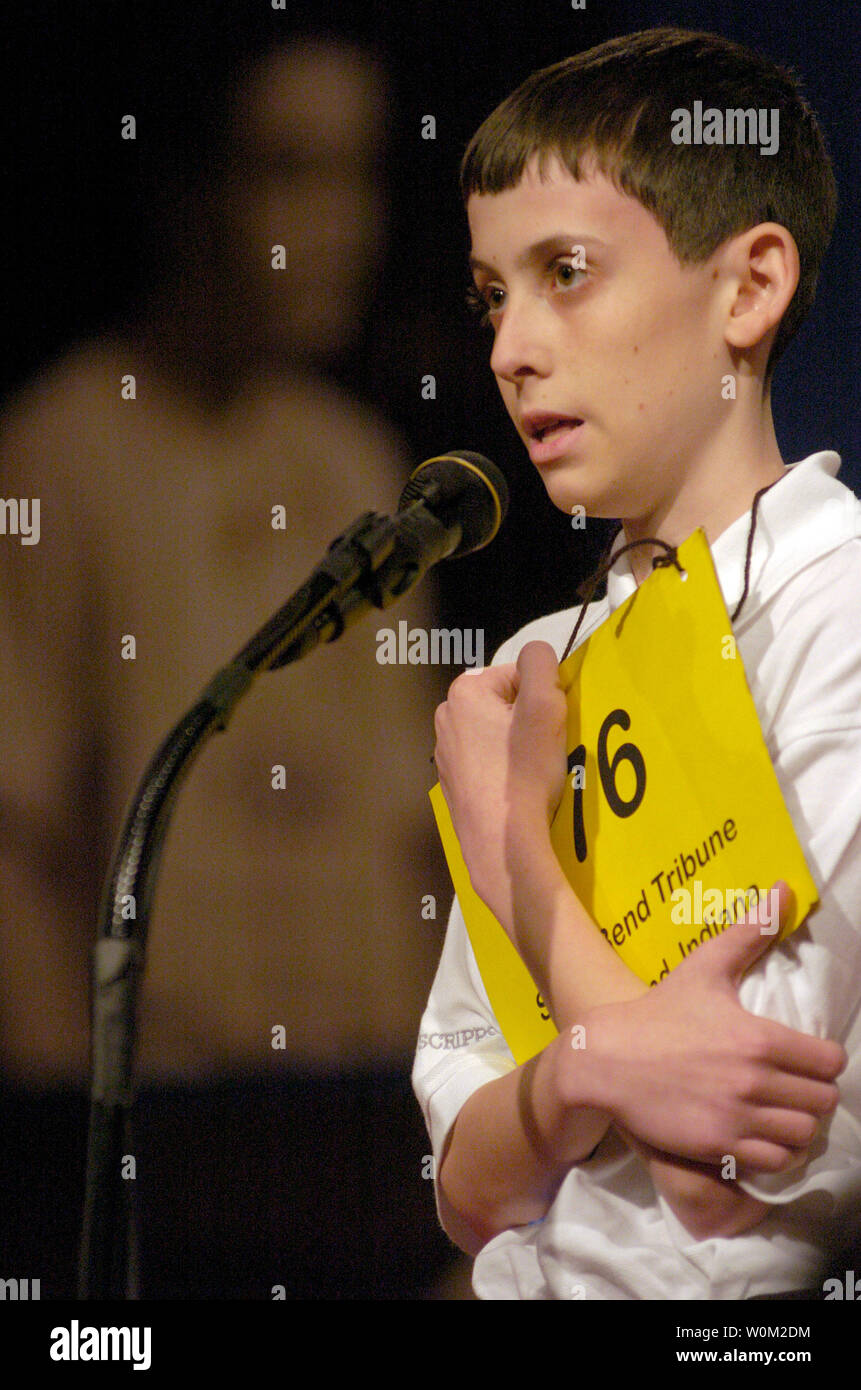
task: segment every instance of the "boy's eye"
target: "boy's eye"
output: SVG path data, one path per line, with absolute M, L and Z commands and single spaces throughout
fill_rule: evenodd
M 500 285 L 488 284 L 480 289 L 474 285 L 469 286 L 466 293 L 467 306 L 483 325 L 491 322 L 493 316 L 504 308 L 506 291 Z M 576 287 L 587 272 L 581 267 L 566 260 L 554 261 L 547 269 L 553 287 L 565 290 Z
M 478 318 L 483 325 L 489 322 L 491 315 L 500 309 L 504 301 L 504 291 L 498 286 L 490 285 L 480 290 L 472 284 L 467 290 L 466 295 L 467 306 Z
M 564 288 L 568 288 L 579 282 L 577 277 L 583 276 L 586 272 L 580 267 L 572 264 L 566 261 L 556 263 L 553 269 L 554 277 Z

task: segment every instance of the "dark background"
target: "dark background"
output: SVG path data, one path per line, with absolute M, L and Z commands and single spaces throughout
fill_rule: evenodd
M 387 56 L 393 74 L 391 248 L 364 340 L 340 377 L 396 421 L 417 459 L 454 446 L 477 449 L 500 464 L 512 484 L 512 510 L 502 535 L 484 555 L 441 567 L 438 577 L 446 620 L 486 630 L 489 650 L 529 618 L 572 603 L 577 584 L 604 542 L 607 528 L 595 522 L 586 535 L 551 507 L 503 409 L 486 361 L 487 347 L 464 310 L 466 230 L 455 181 L 461 151 L 479 122 L 529 71 L 612 36 L 663 22 L 716 31 L 760 49 L 799 72 L 831 148 L 842 201 L 835 236 L 822 273 L 816 307 L 780 364 L 773 391 L 778 440 L 787 462 L 822 448 L 836 448 L 844 458 L 843 478 L 858 491 L 861 477 L 852 336 L 856 280 L 859 160 L 852 142 L 852 55 L 859 48 L 858 10 L 852 0 L 707 3 L 703 0 L 587 0 L 586 10 L 573 10 L 567 0 L 490 0 L 296 4 L 273 12 L 270 0 L 67 2 L 32 0 L 15 17 L 2 17 L 4 112 L 3 168 L 9 196 L 4 224 L 6 327 L 0 390 L 7 392 L 65 345 L 127 318 L 147 285 L 153 219 L 171 182 L 217 149 L 219 101 L 233 64 L 309 22 L 375 42 Z M 137 117 L 137 141 L 120 140 L 120 118 L 129 112 Z M 421 400 L 420 378 L 431 371 L 437 378 L 437 400 Z M 421 140 L 421 117 L 436 116 L 437 140 Z M 333 536 L 350 519 L 333 517 Z

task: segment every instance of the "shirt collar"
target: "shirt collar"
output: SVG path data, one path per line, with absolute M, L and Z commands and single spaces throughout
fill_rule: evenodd
M 820 556 L 838 547 L 851 536 L 861 536 L 861 502 L 835 478 L 841 464 L 838 453 L 823 450 L 785 468 L 783 477 L 760 498 L 752 549 L 748 595 L 740 621 L 780 588 L 785 581 Z M 715 540 L 710 549 L 727 608 L 733 612 L 744 590 L 744 573 L 752 509 L 732 522 Z M 611 613 L 638 588 L 630 564 L 630 551 L 616 558 L 607 575 L 607 597 Z

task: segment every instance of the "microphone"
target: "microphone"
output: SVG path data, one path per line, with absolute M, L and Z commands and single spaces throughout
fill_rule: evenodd
M 132 1296 L 136 1292 L 128 1185 L 120 1180 L 121 1154 L 129 1144 L 128 1125 L 133 1093 L 134 1020 L 159 861 L 179 788 L 206 739 L 227 727 L 233 711 L 260 672 L 275 669 L 300 658 L 320 642 L 332 641 L 369 606 L 385 607 L 414 585 L 430 565 L 445 557 L 466 554 L 487 544 L 500 528 L 509 500 L 502 473 L 478 454 L 453 452 L 420 463 L 404 488 L 395 519 L 367 511 L 336 541 L 305 583 L 212 680 L 163 741 L 149 763 L 128 812 L 103 893 L 93 979 L 92 1081 L 83 1229 L 80 1250 L 79 1295 L 82 1299 Z M 129 900 L 137 904 L 133 919 L 126 918 Z
M 498 468 L 476 452 L 454 451 L 428 459 L 417 466 L 403 490 L 398 505 L 399 516 L 413 504 L 421 503 L 441 521 L 451 536 L 457 528 L 459 534 L 455 547 L 444 558 L 456 558 L 482 548 L 495 537 L 507 512 L 509 498 L 506 480 Z
M 382 607 L 409 590 L 432 565 L 445 558 L 455 558 L 483 548 L 495 537 L 508 509 L 508 490 L 505 478 L 497 467 L 481 455 L 466 451 L 452 451 L 426 460 L 416 467 L 402 492 L 393 522 L 395 541 L 393 552 L 377 572 L 376 581 L 379 597 L 369 595 L 376 606 Z
M 482 455 L 467 451 L 451 451 L 419 463 L 403 489 L 396 515 L 392 518 L 371 512 L 364 513 L 331 544 L 325 558 L 290 602 L 239 656 L 253 670 L 262 662 L 262 643 L 269 644 L 265 663 L 271 671 L 304 656 L 319 643 L 333 641 L 369 607 L 386 608 L 410 590 L 432 565 L 443 559 L 463 556 L 484 547 L 496 536 L 508 509 L 508 487 L 500 470 Z M 281 637 L 271 646 L 274 623 L 281 624 Z

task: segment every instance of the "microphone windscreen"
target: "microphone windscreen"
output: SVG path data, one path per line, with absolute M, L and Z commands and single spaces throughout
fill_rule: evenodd
M 422 502 L 447 525 L 456 520 L 461 525 L 461 540 L 449 558 L 465 555 L 484 547 L 495 537 L 507 512 L 509 497 L 507 484 L 503 474 L 494 464 L 480 454 L 462 450 L 452 450 L 444 454 L 427 459 L 414 470 L 401 495 L 397 511 L 402 511 L 416 502 Z

